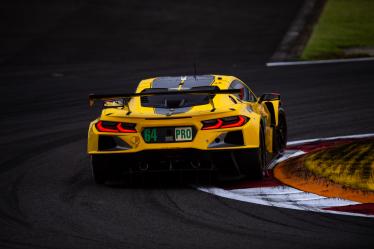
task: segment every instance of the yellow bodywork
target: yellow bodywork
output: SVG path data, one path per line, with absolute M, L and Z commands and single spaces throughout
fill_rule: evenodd
M 277 125 L 279 100 L 269 101 L 273 106 L 275 120 L 271 121 L 271 114 L 265 102 L 260 103 L 256 100 L 251 102 L 242 101 L 237 95 L 229 94 L 223 94 L 221 95 L 216 95 L 213 100 L 216 109 L 213 112 L 211 104 L 207 104 L 194 106 L 184 113 L 169 115 L 155 113 L 154 107 L 145 107 L 141 105 L 140 97 L 134 97 L 129 101 L 128 106 L 131 111 L 130 115 L 128 108 L 122 106 L 118 107 L 117 101 L 106 102 L 102 111 L 100 117 L 90 123 L 88 133 L 88 144 L 87 149 L 89 154 L 105 154 L 128 153 L 134 153 L 146 150 L 194 149 L 203 150 L 228 150 L 250 148 L 259 148 L 259 133 L 261 124 L 264 128 L 266 148 L 269 153 L 272 152 L 274 124 Z M 185 142 L 153 143 L 146 143 L 142 136 L 142 132 L 145 127 L 164 127 L 166 126 L 178 127 L 181 126 L 191 126 L 196 128 L 196 134 L 192 141 Z M 236 116 L 241 115 L 248 117 L 249 121 L 244 125 L 240 127 L 222 129 L 202 130 L 202 121 L 207 120 L 232 116 Z M 95 126 L 99 120 L 104 121 L 136 123 L 136 133 L 127 133 L 99 132 Z M 209 147 L 221 134 L 237 130 L 241 130 L 243 134 L 244 145 L 231 147 L 213 148 Z M 111 150 L 98 150 L 98 138 L 102 135 L 115 136 L 128 144 L 130 148 Z M 219 87 L 221 89 L 228 89 L 233 80 L 241 81 L 237 78 L 232 76 L 217 75 L 213 75 L 214 79 L 210 85 Z M 135 93 L 139 93 L 148 88 L 152 88 L 152 84 L 155 78 L 147 79 L 140 81 Z M 254 96 L 253 92 L 248 88 Z M 232 99 L 234 98 L 236 103 Z

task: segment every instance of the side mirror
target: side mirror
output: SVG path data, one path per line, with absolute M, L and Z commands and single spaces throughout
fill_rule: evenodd
M 280 100 L 280 94 L 276 93 L 265 93 L 259 98 L 258 103 L 261 103 L 265 101 L 269 101 Z

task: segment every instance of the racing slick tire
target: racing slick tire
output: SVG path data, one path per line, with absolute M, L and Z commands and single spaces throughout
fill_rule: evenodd
M 273 133 L 273 147 L 274 155 L 278 155 L 283 153 L 286 147 L 287 143 L 287 125 L 285 113 L 283 109 L 279 109 L 279 111 L 278 124 Z
M 261 127 L 259 137 L 260 135 L 260 144 L 259 148 L 251 149 L 247 149 L 235 151 L 235 162 L 239 168 L 242 174 L 249 178 L 254 179 L 262 179 L 263 175 L 263 171 L 265 167 L 266 163 L 266 158 L 265 137 L 263 129 Z
M 108 180 L 112 178 L 116 174 L 112 160 L 106 155 L 91 155 L 91 160 L 92 172 L 94 180 L 96 184 L 103 184 Z

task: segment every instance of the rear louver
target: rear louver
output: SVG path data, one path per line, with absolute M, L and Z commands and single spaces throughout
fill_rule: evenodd
M 148 96 L 142 96 L 141 99 L 141 104 L 145 104 L 149 103 L 149 99 Z
M 224 137 L 224 142 L 227 144 L 231 144 L 240 146 L 244 145 L 244 141 L 242 131 L 234 131 L 232 132 L 228 132 L 225 138 Z

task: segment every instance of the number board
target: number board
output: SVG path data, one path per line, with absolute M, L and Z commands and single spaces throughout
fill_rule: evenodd
M 143 138 L 146 143 L 160 143 L 181 142 L 185 142 L 192 141 L 194 137 L 195 133 L 195 131 L 194 127 L 148 127 L 143 130 L 142 134 Z

